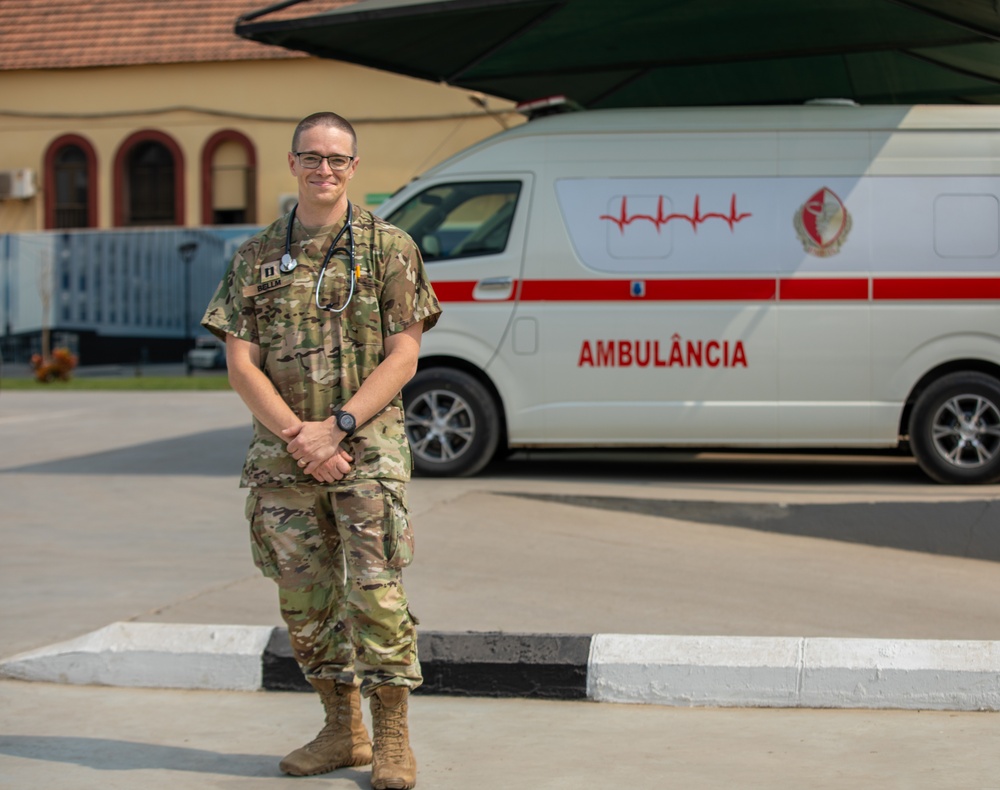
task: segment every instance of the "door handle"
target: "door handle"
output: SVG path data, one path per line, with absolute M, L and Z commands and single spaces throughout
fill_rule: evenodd
M 508 276 L 498 276 L 479 280 L 476 284 L 473 293 L 473 298 L 484 301 L 506 301 L 512 298 L 514 290 L 514 281 L 512 277 Z
M 478 282 L 477 288 L 486 289 L 509 289 L 512 284 L 512 278 L 507 276 L 502 276 L 483 279 Z

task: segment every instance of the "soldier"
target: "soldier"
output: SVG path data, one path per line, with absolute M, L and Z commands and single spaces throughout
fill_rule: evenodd
M 372 788 L 413 788 L 417 769 L 408 738 L 407 705 L 409 691 L 421 684 L 415 628 L 400 574 L 412 558 L 413 538 L 404 492 L 412 461 L 404 429 L 401 389 L 415 371 L 422 333 L 434 326 L 441 312 L 416 246 L 406 234 L 347 200 L 347 187 L 359 164 L 355 131 L 341 116 L 324 111 L 301 120 L 294 133 L 287 163 L 298 184 L 298 206 L 239 247 L 203 319 L 203 325 L 226 342 L 230 383 L 253 414 L 254 433 L 240 484 L 250 488 L 246 509 L 255 564 L 278 584 L 280 607 L 298 664 L 324 704 L 327 721 L 315 739 L 284 757 L 279 767 L 291 775 L 310 775 L 372 763 Z M 361 719 L 361 696 L 371 699 L 374 745 Z

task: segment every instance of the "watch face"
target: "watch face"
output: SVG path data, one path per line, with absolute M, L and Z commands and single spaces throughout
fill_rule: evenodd
M 345 432 L 350 432 L 354 430 L 355 426 L 355 421 L 352 415 L 345 412 L 342 412 L 338 417 L 338 427 Z

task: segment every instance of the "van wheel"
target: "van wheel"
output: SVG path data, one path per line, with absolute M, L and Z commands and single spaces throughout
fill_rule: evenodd
M 1000 480 L 1000 381 L 985 374 L 967 372 L 947 375 L 932 384 L 919 396 L 911 415 L 909 430 L 912 451 L 921 468 L 932 478 L 940 483 L 981 484 Z
M 431 368 L 417 373 L 404 390 L 404 401 L 407 436 L 413 453 L 415 469 L 421 474 L 431 476 L 470 476 L 476 474 L 493 458 L 499 443 L 499 420 L 496 403 L 484 386 L 469 374 L 450 368 Z

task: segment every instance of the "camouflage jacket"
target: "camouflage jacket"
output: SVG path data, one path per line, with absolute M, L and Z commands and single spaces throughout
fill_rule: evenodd
M 282 274 L 277 266 L 284 251 L 288 217 L 282 217 L 239 247 L 203 318 L 202 325 L 224 340 L 227 333 L 260 346 L 262 369 L 293 412 L 303 421 L 321 421 L 345 403 L 385 356 L 384 339 L 422 321 L 425 332 L 436 323 L 441 310 L 425 271 L 419 250 L 406 233 L 354 205 L 355 263 L 359 272 L 350 305 L 341 313 L 326 312 L 316 306 L 315 290 L 324 255 L 343 224 L 316 229 L 303 227 L 296 218 L 290 252 L 298 264 L 291 273 Z M 409 480 L 412 459 L 404 430 L 402 398 L 401 393 L 343 444 L 355 460 L 347 479 Z M 242 487 L 320 484 L 300 470 L 286 450 L 286 442 L 254 418 L 254 435 L 243 470 Z M 349 234 L 343 234 L 328 265 L 319 296 L 321 304 L 342 307 L 350 295 Z

